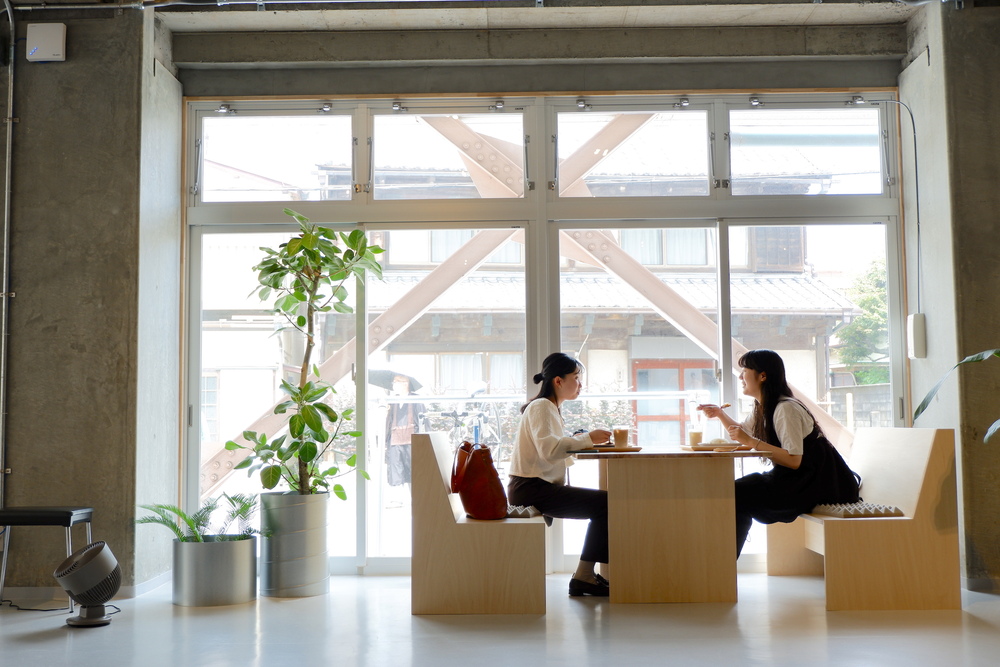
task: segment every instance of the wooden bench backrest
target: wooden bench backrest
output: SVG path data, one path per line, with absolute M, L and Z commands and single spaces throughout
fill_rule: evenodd
M 863 477 L 861 495 L 865 502 L 896 506 L 902 510 L 905 516 L 912 518 L 929 517 L 942 501 L 954 503 L 955 478 L 954 467 L 954 433 L 951 429 L 877 428 L 858 428 L 855 436 L 848 465 Z
M 451 477 L 454 455 L 454 450 L 446 432 L 432 432 L 424 434 L 413 434 L 411 438 L 412 472 L 412 482 L 414 511 L 430 511 L 438 515 L 443 520 L 446 514 L 453 522 L 457 512 L 461 510 L 461 502 L 456 494 L 451 493 Z

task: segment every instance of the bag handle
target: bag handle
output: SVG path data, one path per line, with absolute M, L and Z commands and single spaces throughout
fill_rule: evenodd
M 470 458 L 472 453 L 473 445 L 467 441 L 465 441 L 457 448 L 453 465 L 451 490 L 452 488 L 452 493 L 457 493 L 461 487 Z

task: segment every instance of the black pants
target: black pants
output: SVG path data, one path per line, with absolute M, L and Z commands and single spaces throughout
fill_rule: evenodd
M 554 484 L 542 479 L 511 476 L 508 485 L 508 499 L 511 505 L 534 506 L 544 515 L 557 518 L 582 519 L 590 520 L 581 555 L 582 561 L 608 563 L 608 508 L 607 491 Z
M 765 524 L 794 521 L 801 512 L 809 510 L 790 506 L 794 502 L 768 474 L 752 473 L 735 481 L 735 501 L 737 558 L 740 554 L 754 519 Z

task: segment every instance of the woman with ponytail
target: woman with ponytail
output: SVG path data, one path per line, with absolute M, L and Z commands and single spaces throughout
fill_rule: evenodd
M 859 482 L 838 452 L 823 434 L 815 419 L 805 406 L 794 398 L 786 380 L 784 364 L 780 356 L 769 349 L 750 350 L 739 359 L 740 377 L 743 394 L 756 400 L 751 414 L 740 424 L 715 405 L 707 404 L 697 406 L 709 417 L 718 417 L 728 431 L 731 438 L 752 449 L 770 453 L 773 469 L 763 473 L 753 473 L 736 480 L 735 492 L 738 557 L 754 519 L 762 523 L 793 522 L 800 514 L 810 512 L 817 504 L 858 502 L 859 498 Z
M 563 401 L 576 399 L 581 392 L 583 367 L 576 359 L 563 353 L 553 353 L 544 360 L 542 371 L 533 377 L 533 383 L 542 385 L 538 395 L 521 408 L 522 416 L 512 456 L 508 489 L 509 502 L 514 505 L 533 506 L 548 517 L 590 520 L 579 564 L 569 586 L 570 596 L 609 596 L 608 581 L 595 572 L 595 563 L 608 563 L 607 491 L 569 486 L 566 482 L 566 469 L 573 461 L 569 452 L 608 442 L 611 436 L 609 431 L 600 429 L 572 436 L 566 436 L 560 409 Z

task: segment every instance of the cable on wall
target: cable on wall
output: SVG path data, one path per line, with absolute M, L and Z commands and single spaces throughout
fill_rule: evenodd
M 926 329 L 925 316 L 922 310 L 922 292 L 923 274 L 921 228 L 919 183 L 919 163 L 917 149 L 917 136 L 914 115 L 909 106 L 899 100 L 889 99 L 867 100 L 867 103 L 875 106 L 885 103 L 895 104 L 905 109 L 910 119 L 913 154 L 914 186 L 915 192 L 915 216 L 916 252 L 917 256 L 916 269 L 916 312 L 907 317 L 907 326 L 908 356 L 913 359 L 926 357 Z M 864 104 L 863 98 L 855 97 L 854 103 Z

